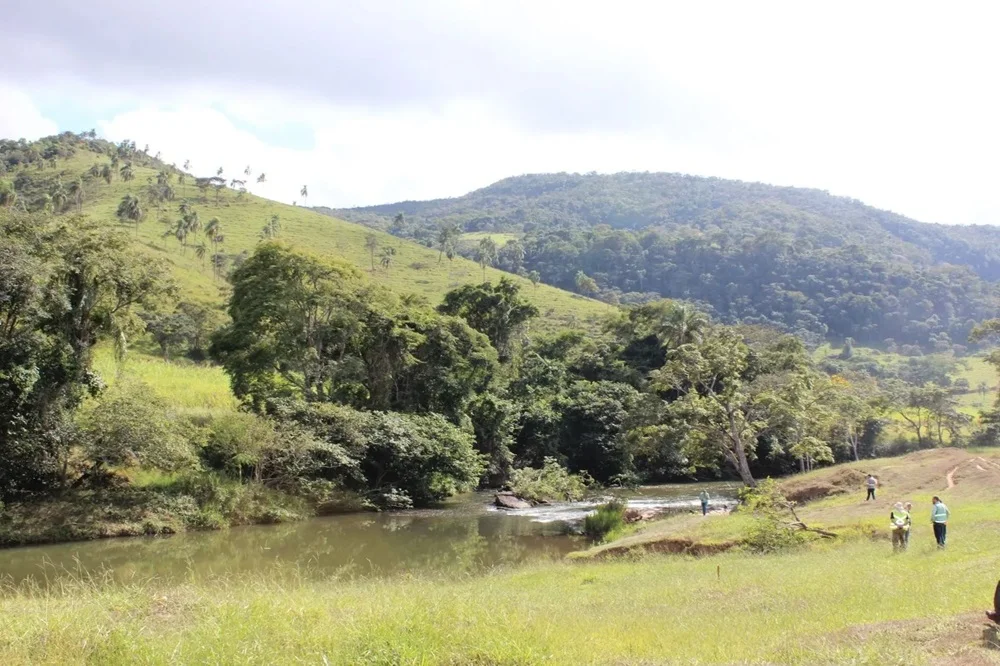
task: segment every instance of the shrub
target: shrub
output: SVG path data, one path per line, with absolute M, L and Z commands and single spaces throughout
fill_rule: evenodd
M 618 500 L 613 500 L 598 507 L 596 511 L 586 516 L 584 520 L 584 534 L 593 540 L 604 540 L 608 538 L 614 533 L 624 528 L 624 516 L 626 509 L 626 504 Z
M 789 502 L 782 494 L 777 483 L 772 479 L 766 479 L 758 484 L 757 488 L 745 488 L 741 493 L 741 499 L 748 511 L 752 512 L 753 518 L 744 535 L 744 545 L 748 550 L 758 553 L 770 553 L 801 545 L 805 539 L 804 533 L 781 519 L 789 510 Z
M 85 455 L 97 465 L 140 465 L 167 470 L 188 467 L 196 462 L 193 450 L 181 429 L 181 424 L 149 386 L 139 381 L 122 381 L 106 392 L 92 408 L 82 413 L 80 423 Z
M 545 457 L 542 469 L 524 468 L 513 470 L 510 485 L 515 494 L 529 501 L 540 502 L 554 500 L 562 500 L 575 501 L 583 498 L 593 481 L 586 472 L 571 474 L 552 457 Z

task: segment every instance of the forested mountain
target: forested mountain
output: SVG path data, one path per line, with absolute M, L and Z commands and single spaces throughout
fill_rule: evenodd
M 944 349 L 963 345 L 974 321 L 993 315 L 997 309 L 1000 272 L 1000 227 L 930 225 L 821 191 L 662 173 L 622 173 L 611 175 L 549 174 L 509 178 L 462 197 L 334 211 L 336 215 L 437 247 L 455 236 L 446 231 L 517 233 L 521 240 L 498 251 L 496 265 L 511 272 L 536 273 L 543 282 L 616 302 L 643 302 L 662 296 L 691 300 L 721 320 L 776 325 L 808 340 L 853 338 L 866 344 Z M 478 249 L 458 244 L 458 252 L 475 255 Z

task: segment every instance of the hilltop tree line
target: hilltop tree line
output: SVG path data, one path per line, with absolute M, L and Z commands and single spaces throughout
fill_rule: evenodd
M 772 325 L 810 340 L 855 338 L 859 343 L 883 345 L 887 339 L 928 350 L 964 344 L 974 322 L 989 316 L 996 309 L 1000 271 L 1000 231 L 991 227 L 963 227 L 924 224 L 819 191 L 669 174 L 626 173 L 607 176 L 560 174 L 513 177 L 459 198 L 332 211 L 336 215 L 436 246 L 442 229 L 456 229 L 460 232 L 515 232 L 522 242 L 497 259 L 504 270 L 537 274 L 546 283 L 613 302 L 636 303 L 664 297 L 691 300 L 723 321 Z M 474 259 L 478 248 L 456 248 Z

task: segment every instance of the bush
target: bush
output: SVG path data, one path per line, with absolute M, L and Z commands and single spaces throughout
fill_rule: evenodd
M 782 519 L 789 510 L 789 502 L 782 494 L 777 483 L 772 479 L 766 479 L 758 484 L 757 488 L 745 488 L 741 493 L 741 499 L 748 511 L 752 512 L 753 518 L 744 535 L 744 545 L 748 550 L 758 553 L 771 553 L 800 545 L 805 541 L 805 534 Z
M 169 470 L 193 466 L 196 461 L 193 450 L 181 429 L 183 425 L 146 383 L 135 381 L 121 381 L 102 396 L 95 406 L 81 414 L 80 423 L 85 455 L 97 465 L 138 465 Z
M 593 481 L 586 472 L 571 474 L 552 457 L 545 457 L 542 469 L 530 468 L 521 468 L 513 471 L 510 486 L 514 493 L 521 498 L 535 502 L 541 502 L 555 500 L 576 501 L 583 498 Z
M 598 507 L 595 512 L 586 516 L 584 520 L 584 534 L 593 540 L 604 540 L 608 538 L 614 533 L 624 528 L 624 515 L 627 507 L 625 503 L 618 500 L 613 500 Z

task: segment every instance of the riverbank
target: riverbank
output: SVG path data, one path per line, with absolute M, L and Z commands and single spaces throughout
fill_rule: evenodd
M 898 501 L 911 501 L 914 506 L 914 522 L 922 528 L 933 495 L 940 495 L 946 503 L 956 500 L 974 512 L 1000 501 L 1000 450 L 944 448 L 923 451 L 896 458 L 886 458 L 845 464 L 791 477 L 782 481 L 780 486 L 785 496 L 797 502 L 796 513 L 806 526 L 836 533 L 841 540 L 857 538 L 889 538 L 888 518 L 892 505 Z M 713 554 L 740 547 L 752 518 L 737 511 L 733 514 L 677 515 L 642 525 L 625 537 L 572 554 L 574 559 L 603 558 L 638 552 L 682 553 L 697 555 Z M 864 478 L 869 471 L 879 479 L 879 488 L 876 501 L 864 502 Z M 822 540 L 817 533 L 805 533 L 808 540 Z
M 484 576 L 408 576 L 392 579 L 307 581 L 293 575 L 230 577 L 173 585 L 159 583 L 115 584 L 97 578 L 67 578 L 44 589 L 23 585 L 0 593 L 0 662 L 7 664 L 255 663 L 404 664 L 578 664 L 719 663 L 861 664 L 994 663 L 978 645 L 984 609 L 991 602 L 1000 556 L 995 548 L 998 525 L 968 518 L 968 509 L 956 512 L 948 551 L 938 551 L 926 535 L 918 534 L 907 553 L 893 557 L 886 542 L 863 540 L 769 556 L 733 552 L 706 559 L 649 555 L 637 559 L 584 564 L 550 563 L 496 571 Z

